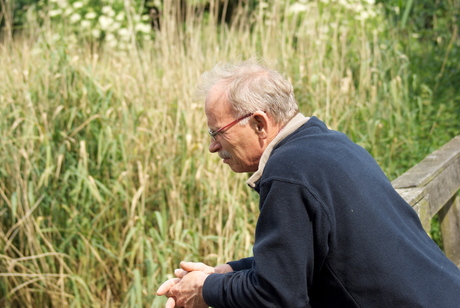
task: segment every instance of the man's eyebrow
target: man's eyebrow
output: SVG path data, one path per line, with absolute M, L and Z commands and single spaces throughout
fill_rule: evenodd
M 209 129 L 213 131 L 216 131 L 220 129 L 222 127 L 210 127 L 208 126 Z
M 221 126 L 213 126 L 207 125 L 209 130 L 215 131 L 221 128 Z

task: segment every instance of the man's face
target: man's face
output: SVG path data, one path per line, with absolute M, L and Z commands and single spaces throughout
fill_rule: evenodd
M 260 158 L 264 150 L 265 146 L 257 134 L 255 121 L 252 116 L 247 118 L 249 122 L 243 126 L 238 123 L 223 131 L 223 133 L 216 136 L 216 140 L 211 138 L 209 149 L 210 153 L 217 153 L 222 158 L 224 163 L 228 164 L 234 172 L 253 172 L 257 171 Z M 207 118 L 208 126 L 211 130 L 215 131 L 223 127 L 236 120 L 232 115 L 232 108 L 225 98 L 219 86 L 215 86 L 207 96 L 205 104 L 205 110 Z

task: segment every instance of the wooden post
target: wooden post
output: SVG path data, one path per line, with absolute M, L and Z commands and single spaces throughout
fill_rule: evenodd
M 444 250 L 447 257 L 452 261 L 460 268 L 460 199 L 455 194 L 438 213 L 440 221 L 441 226 L 441 230 L 443 241 Z
M 457 136 L 439 149 L 429 155 L 419 163 L 392 182 L 393 186 L 404 199 L 415 209 L 421 220 L 423 227 L 429 233 L 431 220 L 437 213 L 439 218 L 444 249 L 446 256 L 451 260 L 460 268 L 460 197 L 457 197 L 460 187 L 460 136 Z

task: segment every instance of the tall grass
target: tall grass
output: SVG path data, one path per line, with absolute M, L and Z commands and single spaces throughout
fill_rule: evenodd
M 328 6 L 312 1 L 306 11 L 294 15 L 283 1 L 251 10 L 246 6 L 238 7 L 232 24 L 222 23 L 218 11 L 219 1 L 212 1 L 208 13 L 200 6 L 189 5 L 181 8 L 178 1 L 164 1 L 160 29 L 154 40 L 119 51 L 85 41 L 73 42 L 64 38 L 56 40 L 56 31 L 46 22 L 42 25 L 31 22 L 29 31 L 13 39 L 6 38 L 0 46 L 0 200 L 0 306 L 12 307 L 161 307 L 165 300 L 154 295 L 159 284 L 169 277 L 180 260 L 202 261 L 211 265 L 246 256 L 251 253 L 252 237 L 258 209 L 257 196 L 244 185 L 246 175 L 234 174 L 215 157 L 207 153 L 208 141 L 203 104 L 194 100 L 194 89 L 201 73 L 218 61 L 258 56 L 272 63 L 292 80 L 303 114 L 321 117 L 331 128 L 341 130 L 370 151 L 391 179 L 419 160 L 431 150 L 423 146 L 437 139 L 435 121 L 440 121 L 444 115 L 441 109 L 434 118 L 429 86 L 418 83 L 408 68 L 409 58 L 401 52 L 396 35 L 387 28 L 383 16 L 357 21 L 355 12 L 336 3 Z

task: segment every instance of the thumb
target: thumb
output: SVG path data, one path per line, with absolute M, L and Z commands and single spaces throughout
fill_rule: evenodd
M 188 262 L 182 261 L 180 264 L 181 269 L 187 272 L 196 271 L 201 271 L 207 274 L 211 274 L 215 272 L 213 267 L 208 266 L 203 263 L 199 262 Z
M 165 308 L 174 308 L 176 307 L 174 298 L 170 297 L 170 299 L 169 297 L 166 303 Z

